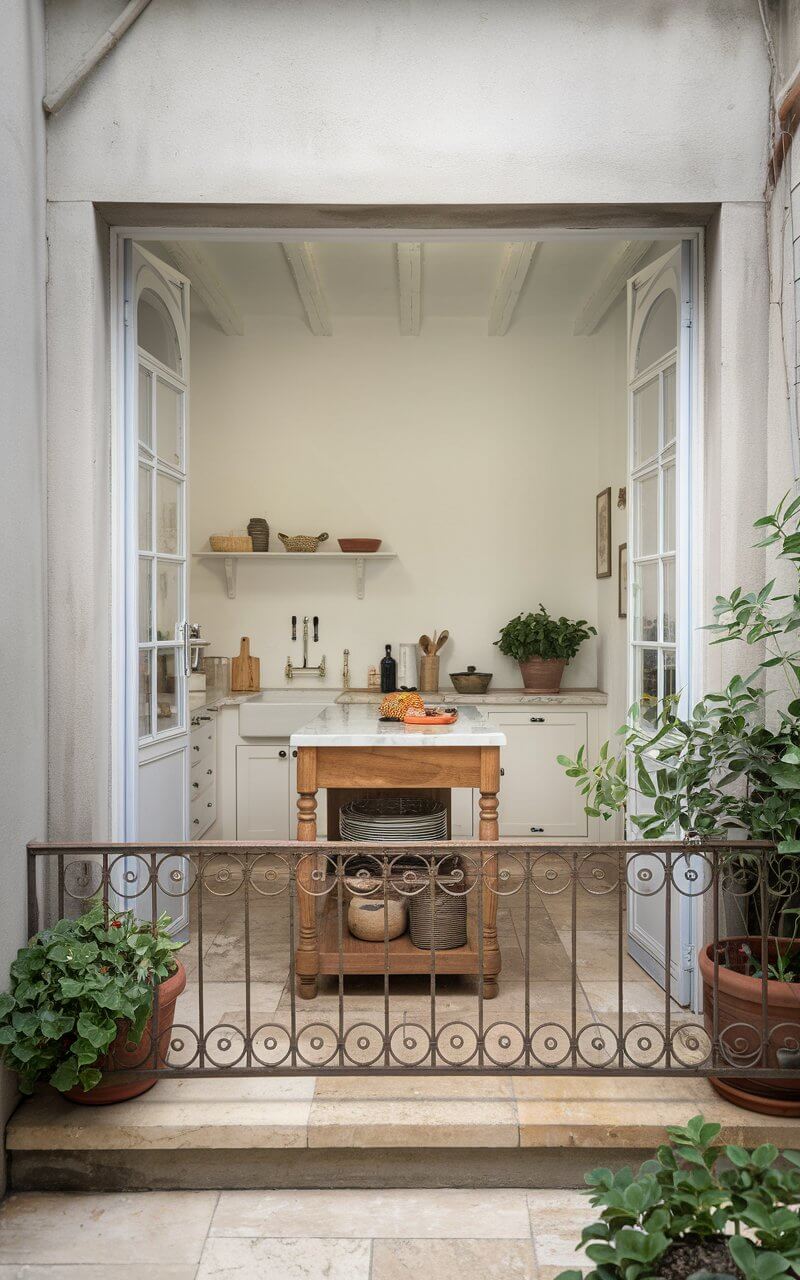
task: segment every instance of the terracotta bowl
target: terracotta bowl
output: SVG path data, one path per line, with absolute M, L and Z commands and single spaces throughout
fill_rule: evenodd
M 377 552 L 381 545 L 383 539 L 365 538 L 340 538 L 338 540 L 341 551 L 351 553 L 372 553 Z

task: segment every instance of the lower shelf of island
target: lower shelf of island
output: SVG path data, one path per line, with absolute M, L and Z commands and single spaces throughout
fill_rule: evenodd
M 341 928 L 341 959 L 339 948 L 338 902 L 333 898 L 326 901 L 319 919 L 319 974 L 326 975 L 382 975 L 387 958 L 389 975 L 431 975 L 431 949 L 420 948 L 414 945 L 408 932 L 386 943 L 364 941 L 351 935 L 343 918 Z M 435 950 L 433 967 L 437 976 L 448 975 L 481 976 L 477 913 L 469 912 L 467 924 L 468 941 L 465 946 Z M 500 956 L 484 956 L 483 975 L 487 978 L 497 976 L 500 971 Z

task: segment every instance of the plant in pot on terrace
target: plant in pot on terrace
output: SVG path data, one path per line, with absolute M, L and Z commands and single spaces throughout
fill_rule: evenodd
M 577 1270 L 565 1270 L 556 1280 L 645 1280 L 653 1276 L 672 1280 L 777 1280 L 798 1275 L 800 1264 L 800 1151 L 779 1152 L 775 1146 L 766 1143 L 749 1152 L 738 1146 L 714 1146 L 722 1127 L 695 1115 L 685 1127 L 668 1127 L 669 1142 L 659 1147 L 654 1158 L 643 1163 L 637 1174 L 627 1167 L 615 1173 L 607 1168 L 598 1168 L 585 1175 L 591 1205 L 598 1211 L 597 1220 L 584 1227 L 578 1249 L 583 1248 L 595 1267 L 587 1273 Z
M 125 1074 L 155 1058 L 165 1059 L 176 1001 L 186 984 L 186 972 L 175 954 L 183 944 L 168 935 L 169 916 L 162 915 L 154 925 L 136 919 L 131 911 L 116 914 L 97 904 L 75 920 L 63 919 L 34 936 L 18 953 L 11 966 L 11 991 L 0 995 L 0 1052 L 5 1065 L 16 1072 L 22 1093 L 31 1093 L 38 1081 L 45 1081 L 76 1102 L 107 1103 L 138 1095 L 156 1083 L 154 1074 Z
M 777 852 L 762 854 L 720 849 L 717 855 L 722 893 L 744 905 L 744 923 L 717 946 L 719 994 L 714 998 L 714 942 L 701 950 L 700 965 L 704 980 L 706 1024 L 710 1030 L 716 1004 L 720 1053 L 731 1065 L 793 1066 L 800 1034 L 800 939 L 796 938 L 800 842 L 800 498 L 785 497 L 774 512 L 756 522 L 763 535 L 758 546 L 775 549 L 778 573 L 790 582 L 781 588 L 773 578 L 758 593 L 738 589 L 715 600 L 712 643 L 738 642 L 758 655 L 751 675 L 734 677 L 722 692 L 706 694 L 685 718 L 679 714 L 675 696 L 644 708 L 634 705 L 620 731 L 621 747 L 617 753 L 604 743 L 596 764 L 590 765 L 582 747 L 575 760 L 558 757 L 585 797 L 587 815 L 608 818 L 625 807 L 631 791 L 646 799 L 648 812 L 633 814 L 631 820 L 645 838 L 659 839 L 677 831 L 706 840 L 764 840 L 775 843 Z M 770 1079 L 711 1079 L 718 1091 L 745 1106 L 770 1113 L 800 1115 L 800 1087 L 795 1080 Z M 762 933 L 767 939 L 767 1061 L 759 1061 L 762 1030 Z
M 536 613 L 520 614 L 511 620 L 501 629 L 499 639 L 494 642 L 502 654 L 518 660 L 525 689 L 534 692 L 558 692 L 565 666 L 578 652 L 584 641 L 598 632 L 584 620 L 571 621 L 565 617 L 552 618 L 541 602 Z

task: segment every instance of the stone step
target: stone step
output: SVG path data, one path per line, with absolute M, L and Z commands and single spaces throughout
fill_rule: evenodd
M 765 1141 L 800 1148 L 800 1120 L 774 1119 L 738 1109 L 719 1098 L 702 1078 L 469 1077 L 463 1076 L 396 1077 L 236 1078 L 162 1080 L 150 1092 L 129 1102 L 103 1107 L 81 1107 L 47 1091 L 22 1103 L 10 1122 L 7 1138 L 12 1186 L 17 1189 L 84 1190 L 328 1187 L 487 1186 L 574 1187 L 582 1185 L 584 1172 L 598 1164 L 620 1165 L 644 1160 L 665 1136 L 666 1125 L 682 1124 L 698 1112 L 722 1125 L 721 1140 L 751 1147 Z

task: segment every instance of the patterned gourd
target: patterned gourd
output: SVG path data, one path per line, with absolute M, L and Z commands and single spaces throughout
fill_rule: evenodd
M 401 720 L 410 709 L 421 710 L 425 707 L 423 700 L 418 692 L 393 692 L 385 695 L 380 705 L 379 714 L 380 718 Z

